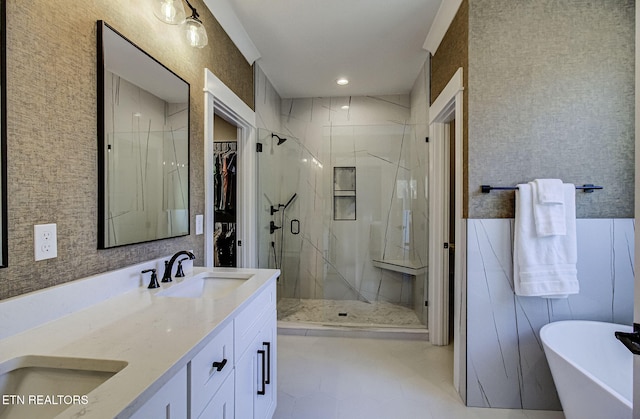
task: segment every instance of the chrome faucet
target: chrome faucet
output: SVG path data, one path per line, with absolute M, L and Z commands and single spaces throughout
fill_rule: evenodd
M 163 275 L 161 282 L 172 282 L 171 274 L 173 267 L 174 262 L 175 264 L 176 259 L 182 255 L 185 255 L 191 260 L 195 259 L 195 255 L 191 252 L 186 250 L 182 250 L 174 254 L 169 261 L 165 261 L 165 267 Z

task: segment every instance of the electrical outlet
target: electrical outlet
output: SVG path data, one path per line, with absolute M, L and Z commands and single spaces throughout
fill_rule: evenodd
M 57 257 L 57 231 L 56 224 L 43 224 L 41 225 L 34 225 L 34 253 L 36 261 L 41 260 L 55 258 Z

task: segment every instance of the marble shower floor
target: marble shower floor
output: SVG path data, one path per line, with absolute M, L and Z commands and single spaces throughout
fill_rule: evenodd
M 327 325 L 356 326 L 415 328 L 425 328 L 412 309 L 382 301 L 369 303 L 361 301 L 347 300 L 288 299 L 284 298 L 278 301 L 278 321 Z

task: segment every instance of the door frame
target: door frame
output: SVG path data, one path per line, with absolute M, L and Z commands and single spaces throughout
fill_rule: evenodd
M 455 226 L 454 279 L 455 292 L 454 305 L 454 384 L 458 390 L 461 364 L 464 360 L 461 349 L 464 344 L 463 323 L 465 319 L 463 314 L 465 297 L 464 280 L 466 276 L 466 232 L 464 228 L 462 215 L 463 193 L 463 134 L 464 130 L 463 99 L 463 69 L 459 68 L 429 109 L 430 148 L 429 157 L 429 268 L 429 306 L 428 325 L 430 341 L 435 345 L 449 345 L 449 292 L 448 269 L 448 249 L 444 249 L 443 243 L 448 242 L 449 194 L 449 148 L 448 141 L 453 140 L 455 144 L 454 159 L 454 184 L 455 192 L 453 213 Z M 455 133 L 453 139 L 449 139 L 448 123 L 455 119 Z
M 636 3 L 636 11 L 635 20 L 636 26 L 635 41 L 635 165 L 635 203 L 634 216 L 635 220 L 640 219 L 640 87 L 640 26 L 640 8 Z M 640 406 L 640 355 L 633 355 L 634 366 L 633 379 L 633 400 L 634 406 Z M 633 320 L 634 324 L 640 323 L 640 274 L 636 270 L 634 280 L 634 316 Z M 635 243 L 634 263 L 638 267 L 640 263 L 640 228 L 635 227 L 634 239 Z M 638 408 L 634 409 L 634 417 L 637 417 Z
M 256 177 L 257 159 L 255 150 L 256 122 L 255 112 L 246 104 L 229 88 L 209 70 L 205 68 L 205 83 L 204 87 L 205 105 L 204 136 L 205 213 L 204 220 L 204 267 L 214 267 L 214 243 L 213 239 L 214 231 L 214 162 L 213 157 L 214 135 L 214 114 L 219 116 L 228 122 L 238 127 L 237 162 L 237 216 L 236 237 L 237 243 L 243 243 L 237 247 L 237 267 L 257 267 L 257 215 L 256 198 L 257 194 Z

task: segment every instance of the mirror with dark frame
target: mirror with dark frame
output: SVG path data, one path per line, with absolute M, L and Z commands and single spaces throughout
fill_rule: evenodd
M 7 141 L 7 126 L 6 122 L 7 118 L 6 93 L 6 0 L 0 0 L 0 96 L 0 165 L 0 207 L 0 267 L 4 267 L 8 266 L 8 245 L 7 234 L 8 230 L 7 207 L 7 151 L 6 147 Z
M 98 20 L 98 140 L 99 148 L 98 165 L 99 193 L 98 248 L 102 249 L 180 236 L 189 235 L 189 121 L 190 85 L 185 81 L 104 22 Z

